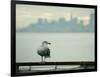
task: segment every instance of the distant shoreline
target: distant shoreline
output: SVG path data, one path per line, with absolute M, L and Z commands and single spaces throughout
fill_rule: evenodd
M 15 32 L 18 33 L 96 33 L 94 32 Z

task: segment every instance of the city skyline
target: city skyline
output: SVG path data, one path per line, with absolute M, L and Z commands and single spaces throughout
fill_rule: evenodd
M 63 18 L 67 21 L 70 21 L 72 15 L 73 18 L 77 18 L 78 20 L 78 22 L 82 20 L 86 26 L 89 22 L 90 18 L 89 18 L 92 13 L 94 13 L 94 9 L 84 8 L 79 8 L 65 7 L 60 7 L 48 6 L 44 6 L 30 5 L 23 5 L 17 4 L 16 7 L 16 26 L 17 30 L 19 28 L 24 28 L 30 26 L 31 23 L 37 23 L 40 18 L 42 19 L 46 19 L 48 22 L 57 21 L 61 18 Z
M 79 23 L 77 18 L 70 17 L 72 18 L 68 21 L 65 20 L 65 18 L 59 18 L 58 21 L 55 21 L 55 20 L 51 22 L 47 22 L 49 21 L 47 19 L 39 18 L 37 22 L 38 23 L 32 23 L 28 26 L 24 28 L 16 29 L 17 32 L 94 32 L 95 20 L 94 21 L 95 17 L 94 14 L 91 14 L 89 18 L 90 18 L 88 24 L 86 25 L 84 25 L 84 21 L 82 20 L 81 19 Z

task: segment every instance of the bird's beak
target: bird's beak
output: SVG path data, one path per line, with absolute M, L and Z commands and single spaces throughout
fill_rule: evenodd
M 52 44 L 50 43 L 48 42 L 48 44 Z

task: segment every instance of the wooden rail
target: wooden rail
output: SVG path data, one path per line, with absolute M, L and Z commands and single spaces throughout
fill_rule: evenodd
M 92 61 L 88 62 L 90 61 L 86 62 L 43 62 L 45 63 L 37 62 L 28 62 L 16 63 L 16 66 L 30 66 L 34 65 L 32 66 L 37 65 L 37 66 L 40 65 L 85 65 L 83 64 L 90 65 L 94 65 L 96 63 L 94 62 L 90 62 Z
M 28 62 L 16 63 L 16 70 L 18 71 L 19 70 L 19 66 L 39 66 L 44 65 L 42 66 L 49 65 L 55 65 L 56 68 L 58 64 L 59 65 L 80 65 L 82 67 L 87 68 L 89 66 L 95 66 L 95 62 L 87 61 L 89 62 L 85 61 L 83 62 L 43 62 L 45 63 L 37 62 Z M 32 67 L 29 67 L 29 71 L 30 69 Z

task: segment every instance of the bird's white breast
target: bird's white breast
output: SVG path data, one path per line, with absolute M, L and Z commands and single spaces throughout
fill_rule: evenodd
M 42 51 L 43 51 L 47 49 L 49 47 L 40 46 L 42 47 L 38 47 L 40 48 L 37 50 Z

